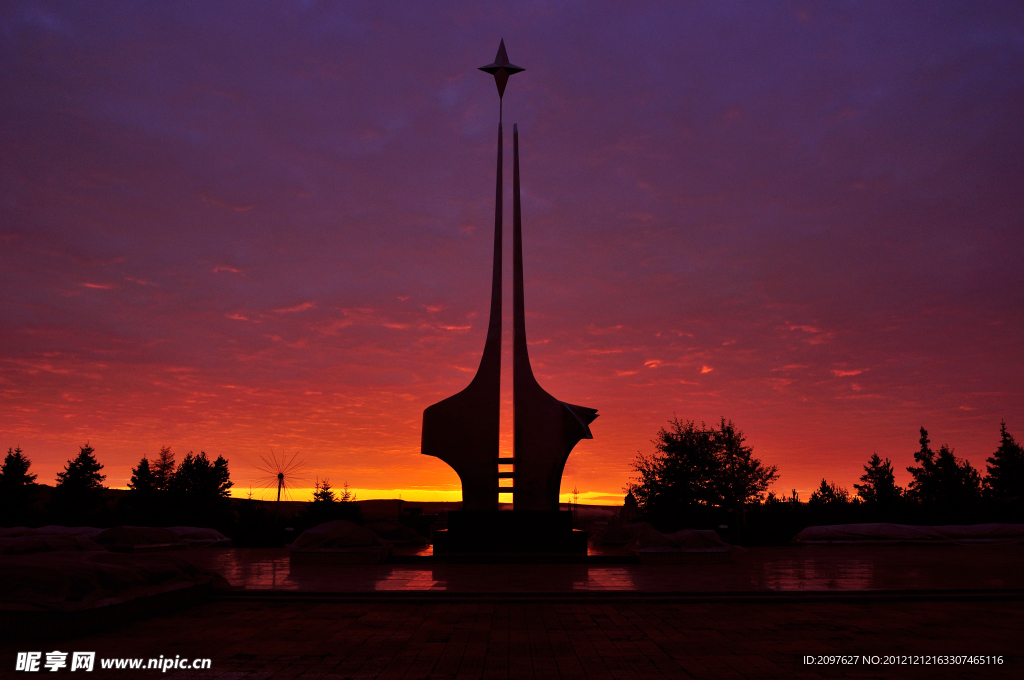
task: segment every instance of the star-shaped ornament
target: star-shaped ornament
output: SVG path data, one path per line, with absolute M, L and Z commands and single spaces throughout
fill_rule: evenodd
M 503 40 L 502 38 L 499 46 L 497 54 L 493 63 L 479 68 L 481 70 L 491 74 L 494 76 L 496 84 L 499 94 L 499 98 L 503 98 L 503 94 L 507 83 L 510 76 L 526 69 L 514 65 L 509 62 Z

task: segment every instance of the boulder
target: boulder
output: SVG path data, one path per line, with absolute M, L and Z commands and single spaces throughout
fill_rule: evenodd
M 318 525 L 301 533 L 295 540 L 291 547 L 304 549 L 368 547 L 386 545 L 386 542 L 370 529 L 347 520 L 336 520 Z
M 625 544 L 629 550 L 637 550 L 641 548 L 673 547 L 673 542 L 647 522 L 638 522 L 621 527 L 628 533 L 628 538 Z
M 190 548 L 221 546 L 227 547 L 232 545 L 231 539 L 215 529 L 196 527 L 174 526 L 167 529 L 173 533 L 181 540 L 185 542 Z
M 7 536 L 0 536 L 0 555 L 19 555 L 43 552 L 62 551 L 106 551 L 104 547 L 91 539 L 77 536 L 61 535 L 44 535 L 38 536 L 25 535 L 11 537 Z
M 175 555 L 163 554 L 133 555 L 106 552 L 59 551 L 48 554 L 21 555 L 6 557 L 0 561 L 0 609 L 21 604 L 43 606 L 67 603 L 85 605 L 134 590 L 138 594 L 145 594 L 145 589 L 157 586 L 189 585 L 210 582 L 219 577 Z
M 161 527 L 146 527 L 120 526 L 104 530 L 95 538 L 96 542 L 104 546 L 109 550 L 120 552 L 136 552 L 144 550 L 182 548 L 186 547 L 184 542 L 171 530 Z
M 385 522 L 376 522 L 365 525 L 380 537 L 394 544 L 409 545 L 416 545 L 425 544 L 426 540 L 418 534 L 411 527 Z
M 683 529 L 664 536 L 669 540 L 675 548 L 726 548 L 731 546 L 728 543 L 724 542 L 714 530 L 703 530 Z
M 883 543 L 941 543 L 1024 542 L 1024 525 L 997 523 L 970 525 L 924 526 L 884 523 L 866 523 L 862 524 L 828 525 L 808 527 L 799 533 L 793 540 L 798 543 L 860 543 L 864 542 Z

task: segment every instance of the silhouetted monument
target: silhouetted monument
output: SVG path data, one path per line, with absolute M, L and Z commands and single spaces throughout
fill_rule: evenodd
M 513 208 L 513 392 L 514 414 L 514 463 L 515 469 L 513 503 L 514 510 L 558 510 L 561 479 L 565 463 L 571 451 L 580 440 L 593 438 L 588 425 L 597 417 L 597 409 L 573 405 L 556 399 L 538 385 L 530 366 L 525 327 L 525 307 L 523 286 L 521 216 L 517 125 L 514 125 Z
M 558 544 L 561 539 L 579 548 L 579 537 L 573 540 L 570 515 L 559 512 L 559 494 L 561 478 L 567 458 L 579 439 L 593 438 L 588 425 L 597 417 L 596 409 L 572 405 L 555 399 L 538 385 L 530 365 L 526 338 L 522 251 L 522 235 L 517 125 L 513 132 L 513 374 L 514 440 L 512 459 L 499 457 L 500 374 L 502 315 L 502 171 L 503 147 L 502 114 L 500 105 L 499 114 L 493 266 L 490 317 L 483 355 L 476 376 L 464 390 L 425 409 L 422 434 L 422 453 L 440 458 L 458 472 L 463 488 L 463 513 L 449 513 L 450 533 L 441 539 L 451 548 L 458 533 L 467 550 L 476 548 L 484 550 L 509 548 L 518 541 L 521 549 L 570 550 Z M 525 70 L 510 63 L 502 40 L 494 62 L 479 69 L 494 75 L 501 103 L 509 76 Z M 500 492 L 513 494 L 513 513 L 496 514 Z M 499 487 L 500 478 L 512 478 L 513 487 Z M 498 543 L 484 535 L 496 533 L 506 537 Z M 499 465 L 512 465 L 513 472 L 499 471 Z

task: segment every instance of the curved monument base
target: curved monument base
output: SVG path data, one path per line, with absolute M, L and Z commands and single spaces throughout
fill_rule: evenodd
M 478 557 L 493 561 L 504 558 L 519 562 L 525 558 L 549 559 L 585 557 L 587 553 L 587 532 L 573 529 L 573 513 L 565 511 L 450 511 L 448 515 L 448 529 L 434 532 L 433 554 L 437 557 L 467 558 Z

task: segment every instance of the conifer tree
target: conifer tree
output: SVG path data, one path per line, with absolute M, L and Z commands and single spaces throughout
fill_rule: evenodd
M 216 486 L 217 494 L 222 498 L 226 499 L 230 497 L 230 488 L 235 485 L 230 479 L 230 474 L 228 468 L 228 461 L 221 456 L 218 456 L 213 465 L 213 479 Z
M 162 446 L 157 457 L 152 467 L 155 485 L 158 490 L 163 491 L 169 490 L 171 481 L 175 471 L 175 462 L 174 455 L 170 448 L 166 446 Z
M 212 463 L 202 450 L 197 456 L 190 451 L 177 467 L 170 484 L 171 492 L 184 521 L 208 526 L 222 522 L 225 518 L 227 510 L 227 501 L 233 484 L 230 480 L 227 460 L 220 456 Z
M 956 457 L 953 449 L 943 444 L 938 452 L 931 450 L 927 432 L 922 426 L 920 440 L 921 448 L 914 456 L 921 466 L 911 466 L 906 469 L 914 476 L 907 494 L 922 504 L 938 512 L 944 517 L 959 520 L 964 519 L 965 513 L 973 507 L 981 494 L 981 478 L 970 462 Z
M 158 489 L 156 479 L 148 459 L 144 456 L 133 470 L 128 485 L 128 492 L 120 505 L 130 513 L 130 524 L 151 525 L 158 522 L 161 508 L 160 497 L 163 493 Z
M 930 440 L 927 432 L 923 426 L 920 429 L 919 450 L 914 455 L 915 462 L 919 463 L 919 466 L 908 466 L 907 471 L 911 473 L 913 479 L 908 489 L 908 494 L 915 499 L 920 501 L 933 497 L 935 493 L 933 488 L 936 477 L 935 472 L 935 453 L 930 447 Z
M 105 467 L 96 460 L 94 448 L 88 443 L 80 447 L 80 453 L 66 464 L 64 471 L 58 473 L 56 486 L 53 492 L 53 500 L 58 517 L 63 521 L 73 521 L 77 523 L 95 521 L 104 504 L 104 488 L 102 483 L 107 477 L 99 472 Z
M 132 471 L 132 475 L 128 484 L 129 491 L 142 495 L 152 495 L 157 489 L 156 478 L 151 469 L 150 464 L 147 458 L 143 457 L 137 466 Z
M 0 523 L 12 525 L 22 522 L 28 515 L 28 506 L 31 502 L 35 494 L 35 484 L 36 475 L 29 473 L 31 462 L 23 453 L 21 449 L 17 447 L 9 450 L 0 469 Z
M 5 491 L 28 486 L 35 482 L 36 475 L 28 473 L 32 462 L 23 454 L 21 448 L 9 449 L 0 471 L 0 487 Z
M 335 494 L 329 483 L 329 480 L 326 479 L 322 481 L 318 480 L 317 479 L 312 503 L 317 504 L 330 504 L 338 502 L 335 496 Z
M 189 452 L 178 467 L 173 476 L 171 487 L 176 493 L 191 497 L 208 499 L 227 498 L 230 494 L 229 489 L 234 485 L 230 480 L 227 460 L 220 456 L 212 463 L 205 453 L 201 451 L 198 455 Z
M 335 492 L 327 479 L 323 480 L 317 480 L 313 496 L 313 500 L 306 509 L 305 518 L 305 523 L 312 526 L 325 522 L 341 519 L 358 522 L 362 520 L 361 510 L 355 502 L 355 494 L 351 493 L 346 482 L 341 492 Z
M 902 497 L 903 491 L 895 482 L 893 467 L 891 461 L 887 458 L 883 460 L 874 452 L 866 465 L 864 465 L 864 473 L 860 478 L 861 484 L 853 484 L 859 497 L 868 505 L 879 507 L 890 507 Z
M 812 493 L 809 499 L 811 505 L 844 505 L 850 502 L 850 495 L 848 491 L 834 482 L 830 483 L 824 478 L 822 478 L 819 488 Z
M 987 459 L 987 475 L 984 481 L 985 495 L 999 503 L 1018 505 L 1024 505 L 1024 449 L 1007 430 L 1005 421 L 1002 421 L 1000 431 L 1000 445 L 994 454 Z

